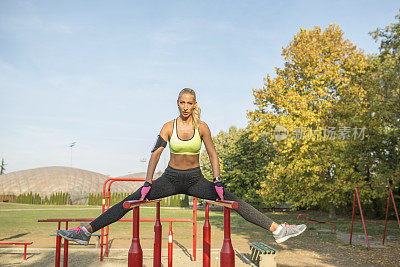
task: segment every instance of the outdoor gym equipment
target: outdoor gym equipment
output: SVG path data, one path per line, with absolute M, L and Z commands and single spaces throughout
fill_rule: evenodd
M 197 234 L 197 198 L 193 197 L 193 219 L 185 218 L 168 218 L 168 221 L 164 218 L 161 219 L 161 222 L 166 221 L 170 222 L 170 228 L 172 232 L 172 222 L 192 222 L 193 224 L 192 229 L 193 227 L 193 258 L 195 262 L 196 260 Z M 111 194 L 110 190 L 111 186 L 114 182 L 123 181 L 144 182 L 146 178 L 109 178 L 104 182 L 103 187 L 102 212 L 103 213 L 110 208 L 110 204 Z M 109 250 L 108 244 L 109 234 L 109 226 L 105 226 L 107 227 L 101 229 L 100 247 L 101 247 L 100 257 L 100 261 L 104 260 L 103 259 L 104 241 L 104 235 L 106 239 L 105 244 L 106 244 L 104 256 L 108 258 Z M 132 219 L 122 219 L 119 221 L 132 221 Z M 106 206 L 106 198 L 107 200 L 107 209 Z M 152 221 L 156 221 L 153 218 Z M 139 221 L 143 221 L 142 219 Z M 103 232 L 106 231 L 106 233 Z
M 128 266 L 131 267 L 143 266 L 143 252 L 140 244 L 139 231 L 139 210 L 140 206 L 153 203 L 157 203 L 156 222 L 154 228 L 154 239 L 155 237 L 154 247 L 153 266 L 161 266 L 161 236 L 162 234 L 160 220 L 160 203 L 161 199 L 155 200 L 142 200 L 126 201 L 123 205 L 125 209 L 133 209 L 133 234 L 131 246 L 128 255 Z M 211 228 L 209 222 L 209 204 L 212 204 L 224 207 L 224 239 L 222 248 L 220 254 L 220 266 L 229 267 L 235 266 L 235 256 L 230 237 L 230 209 L 236 209 L 240 206 L 237 202 L 231 201 L 207 201 L 206 199 L 205 220 L 203 231 L 203 266 L 210 266 L 211 236 Z M 172 267 L 172 259 L 173 237 L 170 226 L 170 231 L 168 243 L 168 266 Z

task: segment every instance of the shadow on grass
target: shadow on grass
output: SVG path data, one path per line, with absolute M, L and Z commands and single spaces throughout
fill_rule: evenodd
M 0 255 L 5 255 L 3 256 L 10 255 L 14 255 L 22 260 L 23 260 L 23 256 L 24 252 L 23 251 L 21 252 L 13 252 L 9 251 L 11 252 L 0 252 Z M 26 260 L 28 260 L 36 255 L 40 255 L 40 253 L 35 253 L 27 251 L 26 258 Z M 20 265 L 18 264 L 20 263 L 16 264 L 14 265 Z M 2 264 L 1 266 L 3 266 Z
M 17 238 L 30 234 L 29 232 L 27 233 L 23 233 L 15 235 L 1 239 L 0 240 L 1 241 L 3 241 Z
M 182 244 L 175 240 L 172 241 L 183 251 L 185 255 L 189 257 L 192 262 L 193 260 L 193 255 L 189 253 L 189 252 L 186 247 L 182 245 Z

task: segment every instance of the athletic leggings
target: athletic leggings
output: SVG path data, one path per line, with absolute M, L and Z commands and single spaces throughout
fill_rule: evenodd
M 184 194 L 203 199 L 210 200 L 215 200 L 219 198 L 214 187 L 214 183 L 205 179 L 199 167 L 183 170 L 175 169 L 169 166 L 168 166 L 162 176 L 153 181 L 150 192 L 145 197 L 150 200 L 162 198 L 177 194 Z M 234 210 L 246 220 L 265 229 L 269 229 L 273 221 L 249 204 L 243 201 L 235 195 L 224 188 L 224 200 L 235 201 L 239 203 L 239 208 Z M 130 200 L 138 200 L 141 196 L 140 188 L 122 201 L 116 204 L 109 209 L 94 220 L 90 224 L 94 232 L 122 218 L 129 210 L 123 208 L 123 202 Z

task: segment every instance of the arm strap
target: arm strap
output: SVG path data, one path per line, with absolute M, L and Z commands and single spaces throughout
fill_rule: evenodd
M 154 147 L 151 152 L 152 153 L 160 147 L 164 147 L 165 148 L 167 144 L 167 143 L 159 134 L 155 143 Z

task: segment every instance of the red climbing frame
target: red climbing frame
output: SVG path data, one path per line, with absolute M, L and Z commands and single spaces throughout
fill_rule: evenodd
M 104 182 L 103 189 L 102 209 L 102 213 L 103 213 L 110 208 L 110 202 L 111 194 L 110 189 L 112 184 L 117 181 L 129 181 L 144 182 L 146 178 L 109 178 Z M 197 198 L 193 197 L 193 217 L 192 221 L 193 231 L 193 258 L 196 262 L 197 225 Z M 103 261 L 104 237 L 106 237 L 105 247 L 105 251 L 104 256 L 108 257 L 109 250 L 108 246 L 109 230 L 109 226 L 106 226 L 106 233 L 104 233 L 104 228 L 101 229 L 100 253 L 100 261 Z M 184 221 L 186 222 L 188 218 L 182 218 L 176 220 Z M 134 219 L 130 219 L 122 219 L 119 221 L 131 221 Z M 169 222 L 174 221 L 174 218 L 170 218 Z M 170 222 L 170 228 L 173 226 Z M 163 218 L 160 220 L 164 222 Z M 106 204 L 106 198 L 107 200 L 107 207 Z
M 359 197 L 358 190 L 360 188 L 366 188 L 375 189 L 382 188 L 387 189 L 389 190 L 389 194 L 388 196 L 386 213 L 385 224 L 382 243 L 384 245 L 387 222 L 388 213 L 390 201 L 390 197 L 392 200 L 397 219 L 398 224 L 400 230 L 400 222 L 395 202 L 392 191 L 390 187 L 376 187 L 360 186 L 356 186 L 355 189 L 352 218 L 351 228 L 350 239 L 350 243 L 351 245 L 353 230 L 353 225 L 355 216 L 355 212 L 356 200 L 357 200 L 363 225 L 365 235 L 368 249 L 370 248 L 369 241 L 365 225 L 363 214 Z

